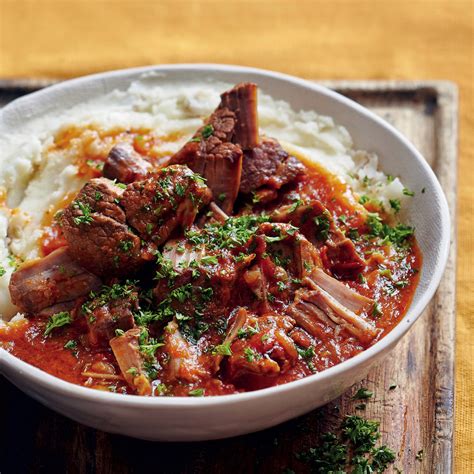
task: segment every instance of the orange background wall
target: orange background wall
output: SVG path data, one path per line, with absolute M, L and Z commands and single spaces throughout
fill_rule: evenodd
M 232 1 L 206 0 L 198 1 L 91 0 L 73 1 L 35 0 L 0 0 L 0 78 L 27 77 L 66 78 L 98 71 L 157 63 L 198 62 L 232 63 L 267 68 L 314 79 L 450 79 L 460 86 L 461 119 L 458 234 L 459 238 L 456 396 L 456 464 L 458 472 L 474 472 L 473 433 L 474 379 L 474 285 L 473 254 L 474 188 L 473 47 L 474 1 L 389 0 L 369 1 Z

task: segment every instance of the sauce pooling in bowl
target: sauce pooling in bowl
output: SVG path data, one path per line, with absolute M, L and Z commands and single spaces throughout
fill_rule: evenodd
M 281 384 L 325 370 L 361 352 L 387 334 L 406 313 L 417 286 L 422 259 L 411 227 L 396 223 L 376 202 L 356 196 L 345 182 L 324 169 L 286 152 L 276 140 L 258 135 L 255 85 L 241 84 L 223 94 L 220 105 L 182 149 L 172 156 L 152 157 L 153 142 L 158 140 L 150 130 L 101 133 L 103 154 L 81 156 L 79 170 L 89 179 L 81 191 L 63 202 L 54 210 L 55 218 L 45 223 L 41 261 L 27 262 L 14 273 L 9 287 L 13 301 L 28 317 L 0 331 L 0 344 L 14 355 L 60 378 L 92 388 L 144 395 L 204 396 L 242 392 Z M 81 134 L 77 130 L 63 133 L 54 146 L 68 146 L 68 137 Z

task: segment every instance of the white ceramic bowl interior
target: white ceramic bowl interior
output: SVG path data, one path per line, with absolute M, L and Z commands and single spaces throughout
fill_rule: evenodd
M 294 109 L 314 110 L 321 114 L 330 116 L 349 130 L 357 148 L 373 151 L 379 155 L 381 168 L 387 173 L 400 176 L 406 187 L 416 190 L 427 188 L 424 194 L 419 193 L 411 200 L 407 218 L 416 228 L 416 234 L 424 259 L 419 286 L 409 310 L 401 322 L 384 338 L 366 351 L 326 371 L 280 386 L 242 394 L 199 398 L 175 398 L 169 397 L 149 398 L 101 392 L 71 384 L 50 375 L 22 361 L 0 348 L 0 371 L 19 388 L 45 405 L 77 421 L 102 430 L 150 440 L 185 441 L 217 439 L 261 430 L 305 413 L 334 399 L 365 376 L 371 367 L 383 359 L 413 324 L 433 296 L 442 276 L 448 255 L 450 222 L 448 207 L 442 189 L 434 174 L 418 151 L 393 127 L 360 105 L 322 86 L 283 74 L 245 67 L 197 64 L 156 66 L 103 73 L 64 82 L 13 101 L 0 112 L 0 135 L 19 130 L 29 121 L 45 114 L 66 110 L 72 106 L 117 89 L 126 90 L 131 82 L 153 72 L 147 80 L 153 83 L 190 79 L 198 81 L 212 79 L 233 83 L 244 81 L 256 82 L 262 90 L 276 98 L 286 100 Z

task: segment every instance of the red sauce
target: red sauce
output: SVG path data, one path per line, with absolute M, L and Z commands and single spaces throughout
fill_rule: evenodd
M 85 375 L 95 364 L 106 363 L 116 375 L 120 372 L 110 348 L 95 348 L 89 345 L 83 324 L 79 321 L 55 331 L 53 338 L 43 336 L 46 321 L 33 318 L 0 331 L 0 345 L 19 358 L 51 374 L 73 383 L 100 389 L 128 393 L 129 389 L 123 380 L 102 380 L 92 379 Z M 419 280 L 419 271 L 422 265 L 422 255 L 413 237 L 407 247 L 397 253 L 392 246 L 374 246 L 373 242 L 362 239 L 358 240 L 356 246 L 360 254 L 365 256 L 368 264 L 357 280 L 347 280 L 346 284 L 356 291 L 378 302 L 378 310 L 373 319 L 380 332 L 370 345 L 381 339 L 397 325 L 409 307 Z M 342 330 L 337 336 L 328 333 L 326 340 L 316 340 L 303 330 L 299 330 L 302 345 L 306 341 L 315 348 L 309 365 L 307 360 L 300 358 L 292 368 L 277 377 L 246 377 L 236 386 L 226 381 L 225 376 L 207 379 L 190 385 L 177 383 L 167 384 L 166 395 L 185 396 L 192 389 L 203 388 L 206 395 L 233 393 L 286 383 L 323 370 L 350 358 L 367 348 L 354 337 Z M 356 229 L 363 234 L 366 210 L 352 198 L 346 185 L 320 168 L 308 169 L 307 174 L 285 194 L 294 191 L 305 196 L 320 199 L 338 221 L 339 226 L 344 230 Z M 108 147 L 119 141 L 130 141 L 139 153 L 157 160 L 161 158 L 153 151 L 158 139 L 146 130 L 132 131 L 117 130 L 113 132 L 96 132 Z M 64 244 L 60 229 L 52 220 L 44 223 L 46 230 L 42 243 L 42 250 L 45 255 Z M 88 177 L 100 175 L 100 169 L 91 164 L 103 162 L 106 155 L 85 154 L 78 159 L 81 172 Z M 83 135 L 84 130 L 72 128 L 65 131 L 57 137 L 54 146 L 59 148 L 70 146 L 71 140 Z M 203 350 L 220 338 L 212 328 L 202 338 L 199 343 Z M 77 347 L 68 349 L 64 347 L 71 340 L 77 341 Z M 156 353 L 158 360 L 167 356 L 159 349 Z M 270 210 L 283 202 L 284 198 L 265 209 Z M 72 197 L 68 197 L 59 207 L 64 207 Z M 393 281 L 403 281 L 403 285 L 395 285 Z M 332 346 L 337 349 L 331 352 L 327 348 Z M 178 137 L 166 137 L 170 141 Z M 154 394 L 160 394 L 160 386 Z

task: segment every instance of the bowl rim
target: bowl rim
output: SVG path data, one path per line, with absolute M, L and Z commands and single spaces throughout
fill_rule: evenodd
M 6 368 L 12 369 L 34 384 L 62 395 L 91 402 L 106 402 L 113 405 L 148 409 L 153 408 L 170 408 L 191 409 L 254 401 L 268 397 L 283 396 L 291 392 L 307 388 L 314 383 L 321 383 L 334 376 L 341 375 L 372 361 L 376 356 L 397 343 L 417 320 L 433 297 L 438 287 L 448 260 L 450 243 L 451 221 L 446 197 L 434 172 L 414 145 L 395 128 L 376 114 L 350 99 L 322 85 L 300 78 L 279 72 L 244 66 L 207 63 L 187 63 L 155 65 L 109 71 L 88 75 L 58 83 L 14 100 L 0 110 L 0 119 L 7 112 L 33 97 L 54 96 L 56 92 L 66 88 L 80 88 L 82 84 L 107 78 L 119 78 L 123 76 L 130 76 L 130 81 L 138 79 L 142 74 L 176 72 L 207 72 L 211 78 L 214 73 L 246 73 L 269 78 L 288 83 L 312 93 L 320 94 L 354 110 L 368 120 L 376 123 L 401 142 L 412 156 L 421 166 L 431 182 L 438 197 L 441 214 L 441 231 L 438 258 L 436 266 L 428 284 L 415 305 L 411 304 L 401 321 L 386 335 L 372 346 L 351 358 L 321 372 L 287 383 L 250 392 L 200 397 L 146 397 L 94 390 L 63 380 L 29 364 L 0 348 L 0 372 L 4 373 Z

